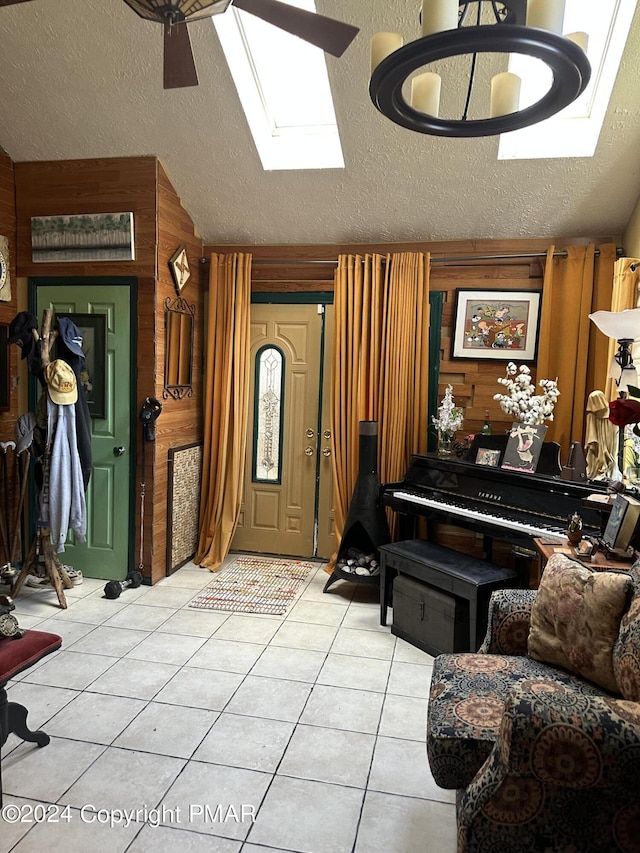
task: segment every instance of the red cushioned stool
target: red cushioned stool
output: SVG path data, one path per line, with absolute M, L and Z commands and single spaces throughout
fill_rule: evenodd
M 23 637 L 16 639 L 0 639 L 0 750 L 6 741 L 10 733 L 14 733 L 25 741 L 34 742 L 41 747 L 46 746 L 50 740 L 49 736 L 41 731 L 32 732 L 27 728 L 26 720 L 28 712 L 25 707 L 17 703 L 8 701 L 6 686 L 7 682 L 18 674 L 60 647 L 62 643 L 62 638 L 54 634 L 32 630 L 26 630 Z M 2 806 L 2 781 L 0 772 L 0 806 Z

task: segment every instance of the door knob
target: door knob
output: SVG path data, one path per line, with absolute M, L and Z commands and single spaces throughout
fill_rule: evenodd
M 310 446 L 307 446 L 305 449 L 305 454 L 310 457 L 311 456 L 314 454 L 314 448 Z
M 327 447 L 325 447 L 324 449 L 323 447 L 322 453 L 324 457 L 330 457 L 331 455 L 331 448 Z
M 119 457 L 125 454 L 126 450 L 127 449 L 123 446 L 117 446 L 113 448 L 113 454 L 115 457 Z

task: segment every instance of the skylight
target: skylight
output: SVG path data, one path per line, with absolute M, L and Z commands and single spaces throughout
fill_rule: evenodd
M 547 120 L 526 128 L 501 135 L 499 144 L 498 159 L 519 159 L 577 157 L 590 157 L 594 154 L 636 6 L 638 0 L 566 0 L 563 34 L 586 31 L 589 39 L 587 53 L 592 69 L 591 80 L 584 93 L 564 110 Z M 551 73 L 544 63 L 529 57 L 512 54 L 508 68 L 522 78 L 521 109 L 536 101 L 549 87 Z
M 323 51 L 251 15 L 246 14 L 231 5 L 223 15 L 214 16 L 213 20 L 263 166 L 264 170 L 345 168 Z M 287 0 L 292 5 L 316 12 L 313 0 Z

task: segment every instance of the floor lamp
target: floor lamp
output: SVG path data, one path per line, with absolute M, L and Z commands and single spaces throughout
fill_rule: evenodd
M 608 374 L 616 383 L 620 400 L 626 400 L 630 388 L 638 388 L 638 372 L 634 365 L 632 348 L 634 341 L 640 338 L 640 307 L 616 312 L 601 310 L 588 315 L 600 331 L 618 343 L 618 349 L 614 355 Z M 638 423 L 638 417 L 635 412 L 625 412 L 621 420 L 617 419 L 619 428 L 618 453 L 618 466 L 623 477 L 625 428 L 627 423 Z M 625 416 L 636 419 L 634 420 L 625 420 Z M 623 406 L 619 408 L 625 409 L 630 407 Z

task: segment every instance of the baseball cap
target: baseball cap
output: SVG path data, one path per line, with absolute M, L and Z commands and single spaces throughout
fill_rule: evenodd
M 59 317 L 57 323 L 58 329 L 62 340 L 67 349 L 74 354 L 84 358 L 84 353 L 82 347 L 83 339 L 81 334 L 77 327 L 69 317 Z
M 22 358 L 25 359 L 30 352 L 33 345 L 34 339 L 32 330 L 37 330 L 38 326 L 36 318 L 30 312 L 22 311 L 17 314 L 10 323 L 9 328 L 8 344 L 19 344 L 22 350 Z
M 78 398 L 78 394 L 76 378 L 75 374 L 71 367 L 63 359 L 56 359 L 48 364 L 44 369 L 44 373 L 50 397 L 53 403 L 60 405 L 74 404 Z

